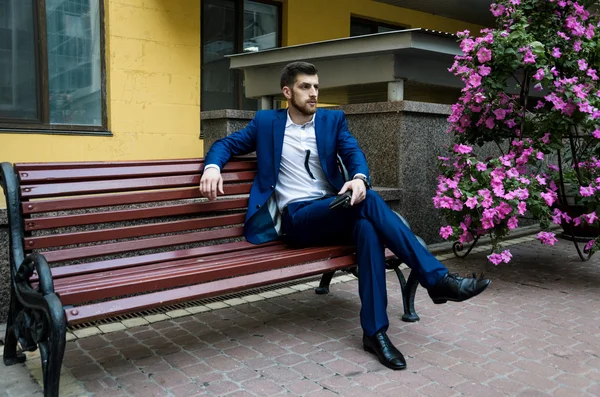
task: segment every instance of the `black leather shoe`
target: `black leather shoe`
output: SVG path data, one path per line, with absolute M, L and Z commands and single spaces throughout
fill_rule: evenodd
M 380 331 L 371 336 L 363 335 L 363 346 L 364 350 L 375 354 L 381 363 L 387 367 L 394 370 L 406 369 L 406 362 L 404 357 L 400 351 L 392 344 L 385 332 Z
M 428 289 L 428 293 L 435 304 L 442 304 L 447 302 L 448 300 L 456 302 L 462 302 L 481 293 L 491 284 L 491 280 L 473 277 L 460 277 L 456 274 L 446 274 L 435 286 Z

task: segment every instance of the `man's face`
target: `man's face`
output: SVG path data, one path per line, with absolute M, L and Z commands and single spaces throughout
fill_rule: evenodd
M 315 113 L 317 109 L 318 89 L 319 84 L 317 75 L 309 75 L 300 74 L 296 78 L 293 88 L 289 92 L 289 98 L 287 94 L 286 97 L 289 101 L 291 106 L 297 109 L 301 113 L 305 115 L 311 115 Z

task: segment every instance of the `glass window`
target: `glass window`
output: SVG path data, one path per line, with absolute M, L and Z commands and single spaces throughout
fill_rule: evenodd
M 34 14 L 33 2 L 24 0 L 0 0 L 0 118 L 12 120 L 30 120 L 35 121 L 38 117 L 36 62 L 35 35 L 33 18 Z
M 97 126 L 102 125 L 101 68 L 100 50 L 99 0 L 46 0 L 47 49 L 48 57 L 48 86 L 50 101 L 50 124 L 93 125 Z
M 350 35 L 351 37 L 392 31 L 405 29 L 408 27 L 401 25 L 379 22 L 367 19 L 356 17 L 351 17 Z
M 33 130 L 59 130 L 104 131 L 106 123 L 105 108 L 104 69 L 101 48 L 102 26 L 102 0 L 0 0 L 0 130 L 11 131 L 20 129 Z
M 202 110 L 233 109 L 241 109 L 254 110 L 258 109 L 258 101 L 246 98 L 244 94 L 244 77 L 242 72 L 229 69 L 229 59 L 224 56 L 244 52 L 253 52 L 278 47 L 280 43 L 280 9 L 278 4 L 264 1 L 238 0 L 203 0 L 202 23 Z

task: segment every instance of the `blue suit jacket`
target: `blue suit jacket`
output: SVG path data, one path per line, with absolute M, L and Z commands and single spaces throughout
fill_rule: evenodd
M 240 156 L 256 151 L 258 170 L 251 189 L 244 230 L 245 237 L 250 242 L 256 244 L 267 242 L 278 238 L 281 224 L 281 215 L 277 209 L 274 191 L 278 178 L 288 109 L 258 111 L 252 121 L 243 129 L 215 142 L 206 155 L 205 164 L 215 164 L 222 168 L 232 156 Z M 329 182 L 338 190 L 343 186 L 344 180 L 337 163 L 338 154 L 351 177 L 360 172 L 370 178 L 366 159 L 355 138 L 350 134 L 344 113 L 339 110 L 318 109 L 315 116 L 315 131 L 320 163 Z

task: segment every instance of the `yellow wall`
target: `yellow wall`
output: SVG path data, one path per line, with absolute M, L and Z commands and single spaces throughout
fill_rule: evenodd
M 0 133 L 0 161 L 17 162 L 40 161 L 102 160 L 168 158 L 202 156 L 202 142 L 199 138 L 200 126 L 200 0 L 105 0 L 105 10 L 108 118 L 113 137 L 66 136 L 35 134 L 10 134 Z
M 413 28 L 424 28 L 453 33 L 467 28 L 473 32 L 479 32 L 482 26 L 437 16 L 421 12 L 389 5 L 369 0 L 283 0 L 283 45 L 293 45 L 325 40 L 347 37 L 350 35 L 350 16 L 355 16 L 378 21 L 399 24 Z

